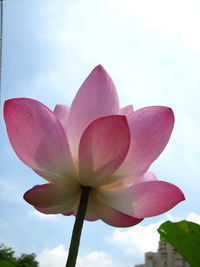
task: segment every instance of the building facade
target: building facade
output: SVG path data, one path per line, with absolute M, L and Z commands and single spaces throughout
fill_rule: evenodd
M 191 267 L 177 251 L 176 249 L 172 247 L 169 243 L 163 241 L 159 241 L 159 247 L 157 252 L 149 252 L 145 253 L 145 264 L 134 265 L 136 266 L 134 267 Z

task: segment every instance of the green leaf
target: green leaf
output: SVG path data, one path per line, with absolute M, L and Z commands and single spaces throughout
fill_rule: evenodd
M 15 265 L 3 260 L 0 260 L 0 267 L 15 267 Z
M 177 249 L 177 250 L 185 259 L 191 266 L 192 267 L 199 267 L 200 265 L 200 225 L 195 223 L 184 220 L 179 222 L 175 223 L 168 221 L 167 221 L 161 225 L 158 229 L 158 231 L 160 235 L 160 239 L 169 243 L 174 247 Z

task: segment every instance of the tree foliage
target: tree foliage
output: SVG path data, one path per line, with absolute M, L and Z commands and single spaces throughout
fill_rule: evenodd
M 0 267 L 38 267 L 39 265 L 39 264 L 36 260 L 36 256 L 34 253 L 30 254 L 23 254 L 19 257 L 15 257 L 15 253 L 13 249 L 9 247 L 7 247 L 3 244 L 1 244 L 0 247 Z

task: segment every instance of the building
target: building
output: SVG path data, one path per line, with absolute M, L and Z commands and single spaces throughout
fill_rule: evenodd
M 172 247 L 169 243 L 163 241 L 159 241 L 159 247 L 157 252 L 149 252 L 145 253 L 145 264 L 140 264 L 134 266 L 136 267 L 191 267 L 177 251 L 176 249 Z

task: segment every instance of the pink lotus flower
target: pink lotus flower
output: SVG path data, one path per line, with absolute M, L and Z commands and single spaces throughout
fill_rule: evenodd
M 61 213 L 65 215 L 76 215 L 82 186 L 91 187 L 85 220 L 95 220 L 100 219 L 111 225 L 121 227 L 128 227 L 136 224 L 146 217 L 158 215 L 167 211 L 184 199 L 184 195 L 179 188 L 170 183 L 156 180 L 155 176 L 147 171 L 154 160 L 158 157 L 165 147 L 170 137 L 173 128 L 174 120 L 173 112 L 170 108 L 159 106 L 146 107 L 136 111 L 130 106 L 120 109 L 117 92 L 111 79 L 102 66 L 97 66 L 91 73 L 80 88 L 71 106 L 57 105 L 53 112 L 41 103 L 35 100 L 23 98 L 13 99 L 6 101 L 4 113 L 9 138 L 13 148 L 20 159 L 42 177 L 50 183 L 35 186 L 24 194 L 24 199 L 42 213 L 53 214 Z

